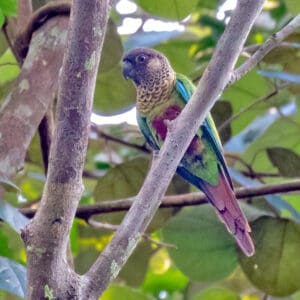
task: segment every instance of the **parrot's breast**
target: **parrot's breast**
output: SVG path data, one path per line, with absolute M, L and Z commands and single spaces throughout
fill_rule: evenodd
M 168 129 L 167 126 L 168 126 L 166 121 L 171 121 L 177 118 L 179 115 L 182 109 L 179 105 L 173 104 L 174 105 L 170 105 L 164 109 L 163 113 L 160 114 L 152 118 L 151 125 L 157 137 L 162 141 L 164 141 L 166 137 Z M 185 155 L 187 157 L 191 157 L 199 160 L 204 149 L 204 146 L 200 138 L 196 135 L 189 146 Z
M 151 124 L 157 136 L 163 141 L 165 140 L 167 133 L 167 126 L 166 121 L 171 121 L 177 118 L 181 111 L 181 107 L 177 105 L 171 105 L 166 108 L 163 113 L 153 118 Z

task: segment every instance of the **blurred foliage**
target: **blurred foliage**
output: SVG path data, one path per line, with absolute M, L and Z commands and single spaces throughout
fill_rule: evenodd
M 16 15 L 17 5 L 17 0 L 6 0 L 4 1 L 0 1 L 0 26 L 1 28 L 5 21 L 5 18 L 10 16 L 14 16 Z
M 278 214 L 278 208 L 275 203 L 285 203 L 300 214 L 300 193 L 277 195 L 277 202 L 265 201 L 263 197 L 249 200 L 243 209 L 251 223 L 257 253 L 249 259 L 244 256 L 210 207 L 203 205 L 193 208 L 159 210 L 147 231 L 147 236 L 143 239 L 115 282 L 110 287 L 100 299 L 121 299 L 224 300 L 256 300 L 277 297 L 293 300 L 300 299 L 300 264 L 299 260 L 300 242 L 300 230 L 295 217 L 289 212 Z M 287 45 L 277 48 L 270 52 L 258 66 L 233 85 L 227 88 L 212 110 L 223 143 L 233 152 L 227 162 L 235 172 L 240 186 L 247 178 L 247 184 L 274 183 L 300 177 L 300 115 L 299 111 L 300 95 L 300 35 L 298 30 L 286 39 Z M 121 61 L 124 51 L 137 46 L 152 47 L 164 53 L 169 59 L 176 72 L 184 73 L 197 83 L 209 61 L 217 42 L 223 31 L 231 11 L 225 11 L 223 16 L 220 8 L 224 1 L 212 0 L 193 0 L 189 1 L 169 0 L 136 0 L 137 9 L 126 16 L 113 9 L 106 36 L 102 58 L 96 83 L 93 112 L 104 115 L 116 115 L 133 107 L 135 102 L 135 90 L 131 82 L 122 79 Z M 85 191 L 79 204 L 87 205 L 102 201 L 110 201 L 133 196 L 138 192 L 146 176 L 150 159 L 149 151 L 141 134 L 136 126 L 124 123 L 117 125 L 98 125 L 92 128 L 86 160 L 84 179 Z M 25 268 L 26 260 L 24 247 L 18 232 L 29 221 L 19 215 L 17 207 L 37 207 L 45 182 L 45 177 L 38 134 L 36 134 L 28 150 L 24 169 L 16 177 L 13 182 L 0 178 L 0 183 L 6 191 L 0 201 L 0 216 L 3 221 L 0 225 L 0 289 L 0 299 L 20 299 L 24 292 Z M 94 227 L 83 220 L 75 219 L 70 236 L 72 252 L 75 258 L 75 268 L 80 274 L 85 272 L 110 240 L 113 234 L 112 230 Z M 261 44 L 300 11 L 300 0 L 267 0 L 259 22 L 250 33 L 246 46 Z M 0 37 L 0 103 L 4 102 L 19 73 L 19 69 L 2 31 Z M 150 20 L 180 25 L 183 30 L 161 32 L 154 26 L 152 32 L 144 32 L 143 25 Z M 4 23 L 5 17 L 16 15 L 16 0 L 0 1 L 0 26 Z M 93 216 L 93 221 L 119 225 L 125 213 L 119 212 Z M 127 17 L 139 20 L 141 24 L 133 34 L 119 34 L 118 29 Z M 169 194 L 186 193 L 194 189 L 175 176 L 168 190 Z M 249 46 L 239 59 L 238 65 L 242 64 L 253 52 Z M 48 1 L 33 0 L 34 10 L 43 5 Z

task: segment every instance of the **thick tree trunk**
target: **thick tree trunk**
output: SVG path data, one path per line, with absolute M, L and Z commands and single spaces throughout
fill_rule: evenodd
M 60 78 L 55 131 L 52 145 L 51 145 L 47 180 L 40 206 L 33 220 L 21 233 L 26 246 L 27 254 L 28 278 L 28 299 L 93 299 L 81 294 L 84 283 L 67 262 L 66 255 L 70 228 L 83 190 L 82 181 L 82 174 L 87 146 L 91 111 L 96 78 L 108 17 L 108 0 L 74 0 L 71 12 L 67 46 Z M 59 77 L 58 72 L 53 78 Z

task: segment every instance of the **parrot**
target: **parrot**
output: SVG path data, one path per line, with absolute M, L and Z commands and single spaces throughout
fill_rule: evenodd
M 148 48 L 134 48 L 125 54 L 122 61 L 123 73 L 123 78 L 132 80 L 136 90 L 136 115 L 138 125 L 147 142 L 154 151 L 159 151 L 167 135 L 168 128 L 167 123 L 176 119 L 191 97 L 195 89 L 194 85 L 185 75 L 175 73 L 166 57 L 158 51 Z M 176 172 L 186 181 L 202 191 L 214 208 L 217 214 L 227 229 L 233 236 L 240 248 L 246 256 L 252 256 L 255 251 L 254 244 L 250 235 L 251 229 L 245 216 L 238 203 L 233 190 L 233 186 L 223 154 L 221 141 L 210 113 L 209 113 L 193 138 L 178 166 Z

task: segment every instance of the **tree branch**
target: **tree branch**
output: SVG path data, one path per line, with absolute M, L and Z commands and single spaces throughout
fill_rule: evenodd
M 120 225 L 118 225 L 106 223 L 99 222 L 94 220 L 90 218 L 88 221 L 88 224 L 96 228 L 101 229 L 105 229 L 113 231 L 116 231 Z M 160 247 L 173 248 L 177 248 L 175 245 L 159 241 L 152 238 L 149 234 L 143 233 L 142 236 L 145 240 L 147 240 L 153 244 L 154 244 Z
M 265 56 L 267 54 L 273 49 L 279 46 L 283 40 L 297 29 L 300 25 L 300 13 L 283 28 L 279 31 L 271 36 L 264 44 L 260 46 L 258 50 L 245 62 L 233 72 L 230 80 L 227 85 L 231 85 L 242 77 L 250 70 L 258 64 Z
M 26 152 L 30 142 L 35 133 L 37 128 L 56 92 L 58 87 L 58 72 L 61 66 L 63 54 L 65 49 L 68 24 L 68 18 L 62 17 L 50 20 L 39 29 L 34 35 L 31 41 L 28 54 L 24 62 L 21 72 L 14 85 L 11 91 L 7 96 L 0 110 L 0 133 L 1 137 L 0 150 L 0 174 L 5 178 L 12 178 L 23 166 Z
M 235 189 L 235 192 L 237 199 L 248 199 L 252 197 L 264 196 L 267 195 L 300 191 L 300 179 L 282 183 L 272 184 L 267 184 L 257 187 L 242 187 Z M 127 198 L 118 200 L 100 202 L 93 205 L 84 205 L 79 207 L 76 213 L 76 217 L 88 221 L 91 216 L 98 214 L 125 211 L 129 209 L 135 198 Z M 160 208 L 175 207 L 181 207 L 199 205 L 207 203 L 207 198 L 203 193 L 200 192 L 196 193 L 192 193 L 177 195 L 165 196 L 162 201 Z M 36 211 L 35 209 L 26 208 L 22 208 L 18 210 L 27 217 L 33 217 Z
M 241 109 L 237 113 L 233 115 L 224 122 L 218 127 L 218 131 L 220 132 L 221 131 L 233 121 L 240 117 L 242 114 L 248 111 L 258 104 L 268 100 L 278 94 L 280 90 L 284 89 L 285 88 L 289 85 L 289 83 L 285 83 L 281 85 L 276 87 L 275 88 L 275 89 L 265 96 L 263 96 L 257 99 L 250 103 L 246 106 Z
M 23 30 L 24 26 L 26 26 L 27 23 L 31 16 L 32 12 L 32 1 L 30 0 L 21 0 L 23 1 L 18 1 L 18 10 L 17 27 L 17 31 L 19 32 Z
M 96 133 L 99 138 L 102 138 L 108 141 L 114 142 L 119 144 L 125 146 L 135 149 L 148 154 L 152 152 L 143 145 L 140 145 L 128 142 L 110 135 L 106 133 L 99 129 L 96 125 L 92 125 L 92 130 Z
M 83 282 L 80 282 L 80 278 L 67 263 L 66 255 L 70 228 L 82 193 L 82 173 L 87 147 L 91 110 L 97 72 L 108 19 L 108 0 L 74 0 L 70 19 L 67 49 L 63 61 L 58 98 L 55 134 L 50 151 L 48 174 L 40 206 L 32 222 L 23 230 L 22 235 L 27 251 L 28 273 L 28 299 L 44 299 L 44 288 L 46 284 L 56 299 L 91 299 L 87 296 L 81 295 Z
M 193 96 L 174 124 L 172 131 L 168 132 L 167 138 L 157 158 L 153 162 L 150 170 L 144 184 L 118 230 L 111 241 L 84 277 L 89 281 L 89 291 L 94 300 L 101 295 L 108 285 L 117 275 L 135 248 L 142 234 L 153 217 L 182 157 L 199 127 L 203 122 L 205 117 L 225 87 L 227 83 L 250 30 L 256 17 L 260 11 L 264 2 L 263 0 L 254 1 L 240 0 L 237 5 L 232 17 L 218 43 L 213 56 Z

